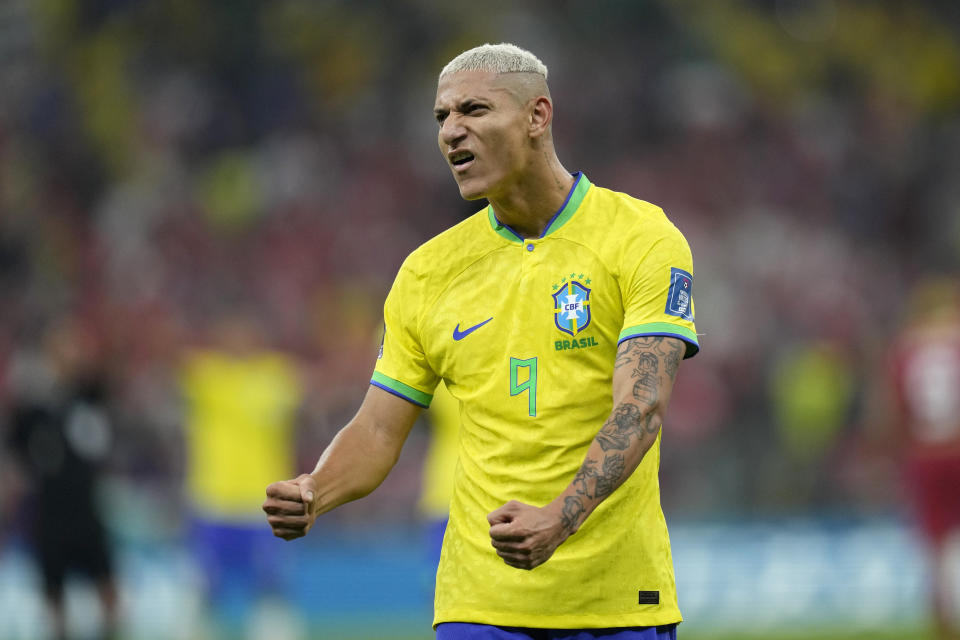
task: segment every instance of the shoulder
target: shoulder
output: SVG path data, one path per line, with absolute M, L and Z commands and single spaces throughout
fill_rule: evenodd
M 223 356 L 215 351 L 208 349 L 196 347 L 190 347 L 185 352 L 180 355 L 181 368 L 187 376 L 197 376 L 202 374 L 221 365 L 223 361 Z
M 400 269 L 401 273 L 433 284 L 453 277 L 478 259 L 494 250 L 497 245 L 493 241 L 494 235 L 489 232 L 489 225 L 486 207 L 425 242 L 407 256 Z
M 635 258 L 653 251 L 680 252 L 689 252 L 689 247 L 682 233 L 670 219 L 662 207 L 626 193 L 592 185 L 584 204 L 588 208 L 584 221 L 589 221 L 590 233 L 622 258 Z
M 610 224 L 622 231 L 643 230 L 646 234 L 661 233 L 669 235 L 678 232 L 677 228 L 668 217 L 663 208 L 653 203 L 638 198 L 626 193 L 596 186 L 591 190 L 593 196 L 596 200 L 595 206 L 606 211 Z
M 283 351 L 271 349 L 264 349 L 255 360 L 258 367 L 265 371 L 275 375 L 286 376 L 295 375 L 296 369 L 296 365 L 293 358 Z

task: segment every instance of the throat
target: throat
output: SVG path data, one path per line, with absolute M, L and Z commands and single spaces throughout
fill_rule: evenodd
M 508 227 L 518 234 L 523 239 L 529 239 L 538 238 L 544 235 L 549 219 L 543 221 L 522 219 L 518 220 L 502 217 L 494 204 L 494 211 L 498 221 L 502 224 Z
M 526 190 L 506 197 L 490 197 L 489 201 L 498 221 L 512 229 L 524 239 L 537 238 L 542 237 L 548 230 L 549 225 L 560 212 L 566 202 L 574 183 L 573 177 L 568 175 L 569 179 L 535 190 L 533 197 Z

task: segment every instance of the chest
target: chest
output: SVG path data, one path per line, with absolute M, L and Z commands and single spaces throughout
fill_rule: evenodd
M 575 243 L 547 238 L 530 241 L 497 251 L 476 262 L 453 279 L 432 307 L 425 321 L 426 353 L 430 354 L 431 366 L 453 387 L 466 386 L 475 391 L 489 384 L 494 387 L 516 385 L 536 367 L 541 380 L 555 378 L 558 383 L 566 376 L 592 373 L 609 379 L 615 355 L 616 342 L 624 317 L 622 297 L 618 279 L 594 251 Z M 520 366 L 528 366 L 528 372 L 518 371 Z

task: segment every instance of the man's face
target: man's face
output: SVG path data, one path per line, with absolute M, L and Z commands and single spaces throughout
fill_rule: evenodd
M 439 80 L 434 112 L 439 126 L 438 142 L 441 152 L 447 161 L 459 186 L 462 197 L 468 200 L 495 197 L 517 181 L 522 176 L 530 148 L 528 132 L 529 118 L 526 105 L 521 103 L 517 93 L 509 88 L 509 79 L 492 73 L 476 71 L 464 71 L 446 75 Z

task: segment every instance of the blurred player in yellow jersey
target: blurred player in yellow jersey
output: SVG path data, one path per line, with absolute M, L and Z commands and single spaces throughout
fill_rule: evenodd
M 426 535 L 434 570 L 439 561 L 441 544 L 449 516 L 450 501 L 453 494 L 454 474 L 458 457 L 460 409 L 459 402 L 450 393 L 444 384 L 440 383 L 435 389 L 429 410 L 426 415 L 431 431 L 430 443 L 424 463 L 422 481 L 422 489 L 418 507 L 426 526 Z
M 206 582 L 208 602 L 222 637 L 242 637 L 240 631 L 247 623 L 246 618 L 259 596 L 278 587 L 280 564 L 267 546 L 273 539 L 262 530 L 259 508 L 263 493 L 263 483 L 279 475 L 289 475 L 293 469 L 295 425 L 302 394 L 296 365 L 289 357 L 263 347 L 256 324 L 248 315 L 231 312 L 223 315 L 214 326 L 215 345 L 185 354 L 180 381 L 185 401 L 186 478 L 188 499 L 192 510 L 190 542 Z
M 673 640 L 680 620 L 669 540 L 659 498 L 658 472 L 661 428 L 680 361 L 699 351 L 694 321 L 692 256 L 684 238 L 658 206 L 592 184 L 583 172 L 569 173 L 557 158 L 552 139 L 553 106 L 544 64 L 528 51 L 507 44 L 476 47 L 457 56 L 440 72 L 434 109 L 440 148 L 465 199 L 486 198 L 490 205 L 415 250 L 402 265 L 384 306 L 385 336 L 368 393 L 356 416 L 339 432 L 311 473 L 269 485 L 263 507 L 275 535 L 289 540 L 307 534 L 318 515 L 374 490 L 392 468 L 421 407 L 429 406 L 440 379 L 460 405 L 460 434 L 453 494 L 437 577 L 434 622 L 438 639 L 560 639 Z

